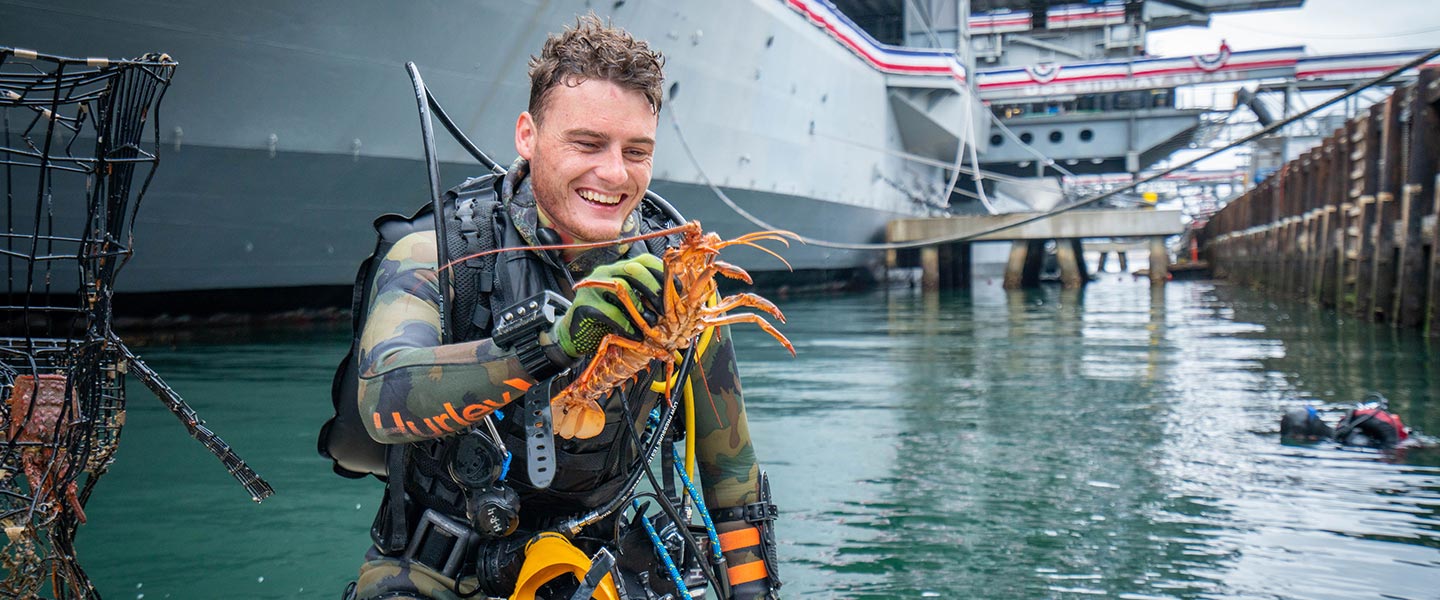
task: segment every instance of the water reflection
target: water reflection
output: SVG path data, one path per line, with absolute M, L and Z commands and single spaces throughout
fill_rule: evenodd
M 1142 282 L 1107 280 L 1082 291 L 1005 292 L 995 285 L 955 294 L 884 293 L 782 301 L 797 359 L 752 326 L 735 328 L 755 444 L 776 485 L 786 598 L 901 598 L 905 597 L 1062 598 L 1096 595 L 1124 598 L 1433 598 L 1440 575 L 1440 458 L 1435 451 L 1411 452 L 1395 460 L 1372 452 L 1279 444 L 1278 415 L 1310 398 L 1339 409 L 1372 390 L 1384 392 L 1409 425 L 1440 433 L 1435 351 L 1417 334 L 1346 320 L 1239 289 L 1179 282 L 1157 291 Z M 80 530 L 81 559 L 108 596 L 131 589 L 150 598 L 333 598 L 357 567 L 380 488 L 376 482 L 339 480 L 314 453 L 314 431 L 329 413 L 329 378 L 347 340 L 342 332 L 198 345 L 181 340 L 142 352 L 276 488 L 277 497 L 256 508 L 161 406 L 136 386 L 119 460 L 88 507 L 93 522 Z
M 1273 431 L 1280 412 L 1310 395 L 1346 402 L 1383 383 L 1411 409 L 1435 392 L 1425 355 L 1412 337 L 1343 324 L 1301 307 L 1255 306 L 1247 295 L 1202 284 L 1181 284 L 1162 289 L 1125 282 L 1069 292 L 1051 288 L 1017 293 L 981 288 L 970 294 L 897 294 L 801 302 L 787 308 L 790 335 L 808 346 L 799 362 L 764 366 L 761 380 L 744 360 L 747 386 L 785 387 L 788 376 L 833 380 L 802 415 L 789 410 L 775 418 L 761 399 L 752 408 L 767 456 L 811 455 L 777 470 L 790 521 L 782 526 L 794 565 L 791 589 L 802 595 L 889 598 L 930 594 L 1025 598 L 1099 594 L 1133 598 L 1216 596 L 1340 598 L 1422 596 L 1440 572 L 1436 507 L 1440 475 L 1420 462 L 1388 464 L 1372 453 L 1280 445 Z M 1338 372 L 1348 387 L 1324 383 Z M 1406 419 L 1427 423 L 1424 410 Z

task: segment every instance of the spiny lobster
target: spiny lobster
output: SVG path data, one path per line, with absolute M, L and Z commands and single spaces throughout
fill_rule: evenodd
M 758 231 L 729 240 L 704 232 L 697 220 L 674 227 L 628 238 L 596 244 L 533 246 L 513 250 L 545 250 L 593 247 L 679 234 L 681 242 L 666 250 L 662 257 L 665 267 L 661 293 L 661 313 L 651 326 L 630 294 L 617 283 L 583 279 L 576 288 L 591 287 L 607 290 L 618 298 L 642 337 L 638 341 L 616 334 L 607 335 L 580 376 L 551 400 L 555 431 L 560 437 L 587 439 L 599 434 L 605 423 L 605 413 L 598 402 L 618 386 L 634 379 L 656 360 L 665 364 L 667 382 L 672 377 L 677 352 L 686 350 L 707 327 L 739 323 L 754 323 L 781 343 L 792 355 L 796 352 L 792 343 L 759 313 L 726 314 L 733 309 L 751 307 L 784 322 L 784 315 L 771 301 L 752 293 L 738 293 L 720 299 L 710 307 L 706 302 L 717 293 L 716 275 L 752 284 L 751 276 L 742 268 L 718 259 L 721 249 L 735 245 L 752 246 L 790 265 L 779 255 L 756 242 L 777 241 L 788 246 L 788 240 L 800 237 L 788 231 Z

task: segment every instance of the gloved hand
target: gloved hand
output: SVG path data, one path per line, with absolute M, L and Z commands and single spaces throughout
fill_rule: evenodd
M 576 358 L 596 353 L 605 335 L 615 333 L 634 340 L 640 340 L 640 331 L 617 295 L 622 293 L 628 295 L 645 320 L 652 325 L 662 310 L 661 295 L 664 266 L 659 257 L 647 254 L 597 267 L 591 275 L 576 284 L 576 294 L 569 309 L 552 329 L 550 337 L 566 355 Z

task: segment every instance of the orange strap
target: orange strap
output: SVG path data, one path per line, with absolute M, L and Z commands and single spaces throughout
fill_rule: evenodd
M 727 552 L 759 545 L 761 541 L 760 533 L 758 529 L 752 526 L 720 534 L 718 536 L 721 548 Z
M 752 562 L 741 564 L 731 567 L 727 570 L 731 586 L 738 585 L 759 580 L 767 577 L 767 571 L 763 561 L 758 560 Z

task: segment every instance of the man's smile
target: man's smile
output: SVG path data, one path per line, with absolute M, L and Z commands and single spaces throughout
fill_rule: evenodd
M 609 206 L 617 205 L 627 198 L 629 194 L 605 194 L 601 192 L 589 189 L 581 189 L 577 190 L 577 194 L 588 203 Z

